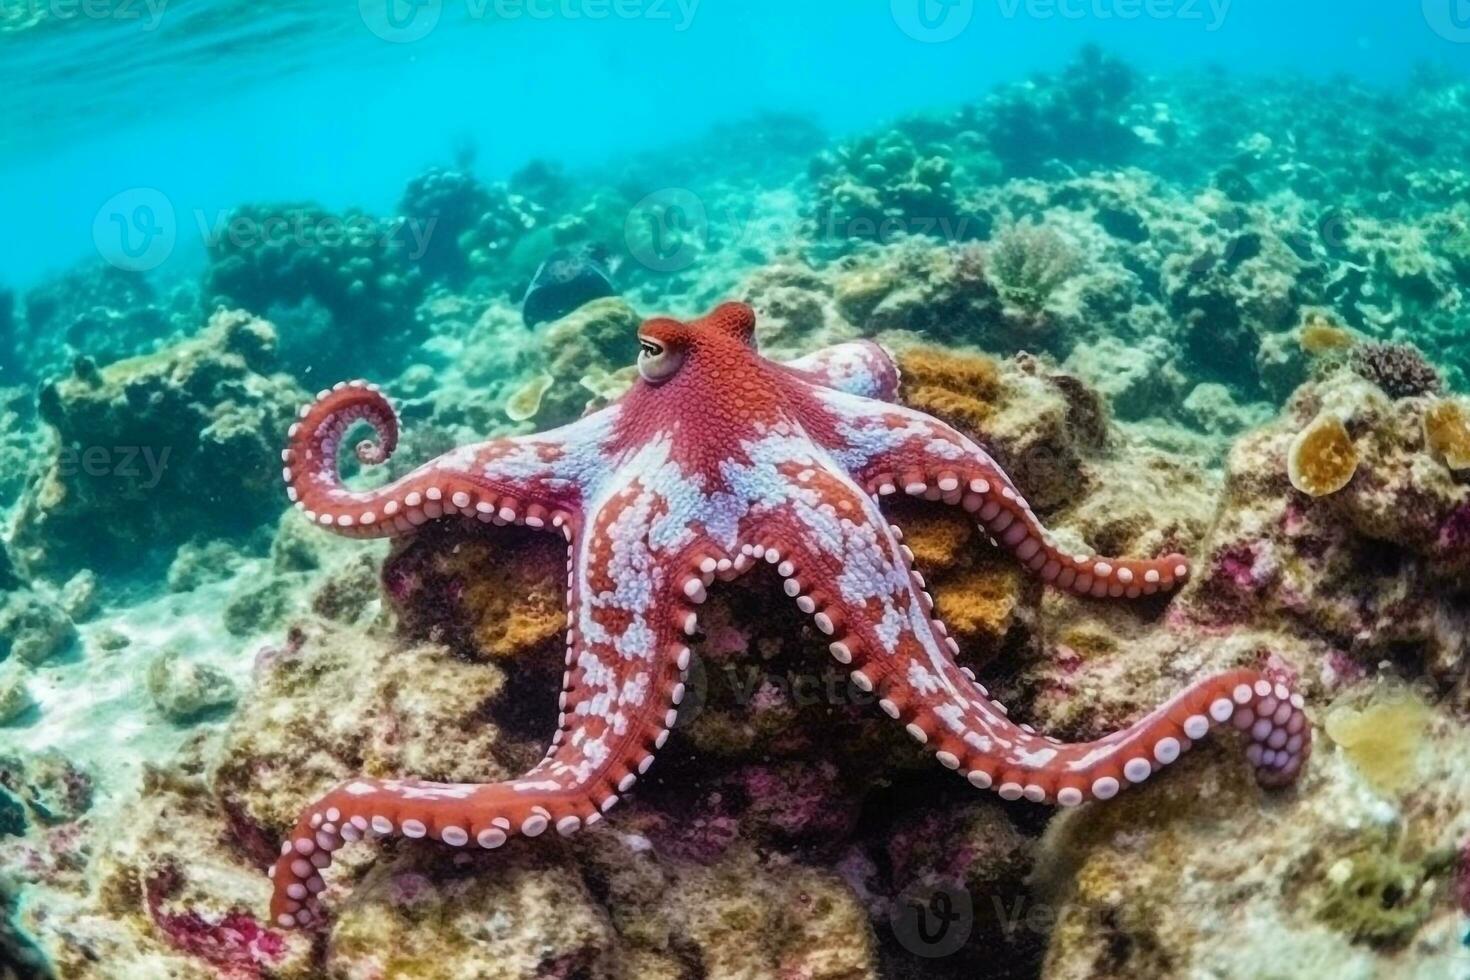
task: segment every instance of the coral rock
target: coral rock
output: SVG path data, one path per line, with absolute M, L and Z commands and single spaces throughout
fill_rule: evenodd
M 186 722 L 211 710 L 233 704 L 237 698 L 236 688 L 228 676 L 213 666 L 185 659 L 176 651 L 165 651 L 154 658 L 148 665 L 145 682 L 150 697 L 161 713 L 171 721 Z

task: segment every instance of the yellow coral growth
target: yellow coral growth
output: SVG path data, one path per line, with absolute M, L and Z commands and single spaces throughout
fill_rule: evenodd
M 462 541 L 443 561 L 443 571 L 466 582 L 461 606 L 470 615 L 470 625 L 477 648 L 487 656 L 496 659 L 512 658 L 559 638 L 565 625 L 564 561 L 555 546 L 542 546 L 540 541 L 513 548 L 481 540 Z
M 1320 313 L 1309 313 L 1300 332 L 1300 343 L 1306 353 L 1316 356 L 1350 349 L 1357 343 L 1352 332 L 1338 326 L 1327 315 Z
M 999 643 L 1010 630 L 1015 612 L 1022 599 L 1023 579 L 1018 565 L 1008 561 L 998 561 L 955 573 L 936 586 L 936 609 L 940 618 L 957 638 L 965 640 L 986 640 Z
M 901 352 L 898 359 L 903 381 L 900 394 L 905 404 L 938 417 L 969 431 L 978 431 L 997 409 L 1001 391 L 1000 366 L 994 359 L 978 355 L 959 354 L 932 347 L 914 347 Z
M 1326 413 L 1319 416 L 1294 439 L 1289 449 L 1287 459 L 1289 480 L 1297 490 L 1314 497 L 1323 497 L 1341 490 L 1353 479 L 1360 461 L 1359 454 L 1341 419 L 1334 414 Z
M 1470 469 L 1470 418 L 1463 405 L 1454 401 L 1442 400 L 1434 403 L 1426 412 L 1424 419 L 1424 428 L 1426 444 L 1434 455 L 1443 460 L 1451 470 Z
M 539 411 L 543 396 L 554 382 L 554 377 L 544 372 L 534 377 L 514 393 L 507 401 L 505 410 L 508 417 L 514 421 L 524 421 L 533 418 Z
M 1406 690 L 1395 689 L 1388 692 L 1388 697 L 1361 708 L 1341 706 L 1330 711 L 1325 720 L 1325 732 L 1343 750 L 1356 769 L 1378 790 L 1390 792 L 1414 785 L 1417 781 L 1418 755 L 1432 716 L 1422 701 Z

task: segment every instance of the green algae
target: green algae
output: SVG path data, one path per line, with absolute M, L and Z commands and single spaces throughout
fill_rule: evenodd
M 1319 895 L 1313 914 L 1318 920 L 1358 942 L 1394 948 L 1406 944 L 1433 914 L 1443 886 L 1456 860 L 1452 850 L 1437 850 L 1418 857 L 1408 856 L 1410 848 L 1383 835 L 1362 840 L 1357 847 L 1321 870 L 1316 886 Z

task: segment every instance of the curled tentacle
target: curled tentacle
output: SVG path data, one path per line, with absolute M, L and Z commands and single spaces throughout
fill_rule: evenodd
M 366 421 L 376 436 L 355 446 L 357 458 L 365 465 L 380 465 L 391 458 L 399 442 L 399 421 L 391 404 L 375 386 L 356 380 L 320 393 L 315 402 L 301 408 L 300 419 L 291 427 L 287 449 L 283 453 L 283 476 L 291 502 L 313 523 L 340 534 L 356 537 L 383 537 L 406 533 L 429 521 L 445 517 L 463 517 L 496 524 L 519 523 L 568 528 L 581 501 L 581 481 L 603 453 L 602 442 L 617 409 L 607 409 L 570 426 L 531 437 L 510 437 L 464 447 L 430 462 L 392 484 L 373 491 L 353 491 L 342 482 L 338 466 L 339 451 L 351 426 Z

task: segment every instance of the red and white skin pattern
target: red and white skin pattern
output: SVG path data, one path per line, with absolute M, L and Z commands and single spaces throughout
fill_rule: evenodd
M 1281 678 L 1242 668 L 1196 682 L 1132 726 L 1094 742 L 1065 744 L 1017 724 L 955 658 L 959 648 L 939 621 L 911 554 L 879 508 L 884 497 L 905 494 L 962 507 L 999 543 L 1048 583 L 1087 597 L 1133 597 L 1175 589 L 1188 574 L 1186 559 L 1121 560 L 1061 550 L 996 463 L 968 437 L 930 416 L 895 405 L 899 372 L 884 349 L 867 342 L 839 345 L 786 365 L 766 360 L 755 350 L 755 314 L 742 304 L 726 304 L 694 323 L 651 319 L 638 332 L 640 379 L 621 400 L 568 426 L 535 435 L 494 440 L 448 453 L 381 490 L 352 492 L 338 478 L 338 447 L 352 424 L 366 420 L 378 436 L 356 448 L 365 463 L 381 462 L 392 453 L 398 436 L 395 411 L 374 386 L 353 382 L 322 393 L 292 429 L 283 467 L 290 498 L 311 522 L 340 534 L 368 538 L 406 534 L 428 521 L 453 519 L 542 527 L 564 535 L 569 549 L 567 652 L 559 724 L 544 760 L 516 781 L 480 785 L 362 778 L 345 781 L 304 810 L 273 868 L 272 922 L 286 928 L 320 921 L 321 872 L 343 844 L 383 834 L 433 839 L 451 847 L 495 849 L 516 836 L 570 835 L 599 822 L 648 770 L 676 721 L 706 589 L 763 561 L 775 567 L 787 594 L 813 621 L 833 659 L 944 766 L 1003 797 L 1069 806 L 1111 797 L 1172 763 L 1216 725 L 1246 732 L 1248 756 L 1262 784 L 1281 785 L 1297 776 L 1311 749 L 1302 698 Z

